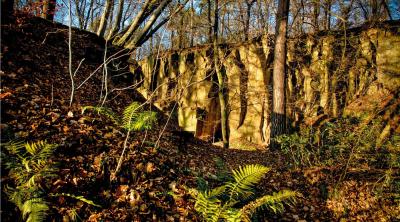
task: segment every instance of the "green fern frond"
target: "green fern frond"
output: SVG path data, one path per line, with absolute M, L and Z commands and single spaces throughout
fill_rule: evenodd
M 130 126 L 133 121 L 137 118 L 138 114 L 141 110 L 140 104 L 137 102 L 133 102 L 124 109 L 122 120 L 122 125 L 126 127 L 126 126 Z
M 22 186 L 29 187 L 36 186 L 36 182 L 40 180 L 54 177 L 57 170 L 54 163 L 49 160 L 58 146 L 50 144 L 45 141 L 38 141 L 38 142 L 22 144 L 23 143 L 9 143 L 12 145 L 7 145 L 7 150 L 11 150 L 10 154 L 5 156 L 2 161 L 8 170 L 9 168 L 9 176 L 15 181 L 17 186 Z
M 15 140 L 17 141 L 11 141 L 5 144 L 4 145 L 4 146 L 11 156 L 12 155 L 22 155 L 24 151 L 25 145 L 26 144 L 22 141 Z
M 37 154 L 41 150 L 42 150 L 45 145 L 45 142 L 43 141 L 36 141 L 38 142 L 30 143 L 26 143 L 25 146 L 26 151 L 29 153 L 33 156 Z
M 32 157 L 31 159 L 35 161 L 41 161 L 46 160 L 51 157 L 54 153 L 57 147 L 57 145 L 47 143 L 46 141 L 36 141 L 38 142 L 30 143 L 26 143 L 25 146 L 26 151 L 32 155 Z
M 257 199 L 243 206 L 245 200 L 251 194 L 253 194 L 253 189 L 254 187 L 270 169 L 267 167 L 260 165 L 248 165 L 232 171 L 234 182 L 228 182 L 224 185 L 205 192 L 192 192 L 197 194 L 196 197 L 195 210 L 201 214 L 206 221 L 212 221 L 216 222 L 223 218 L 225 221 L 236 222 L 242 221 L 251 222 L 251 216 L 260 208 L 267 207 L 276 213 L 284 210 L 284 203 L 294 202 L 295 198 L 299 195 L 297 192 L 285 190 L 271 195 L 267 195 Z M 230 195 L 228 200 L 224 198 L 226 193 Z M 240 209 L 235 208 L 240 203 L 243 207 Z
M 247 197 L 253 194 L 253 186 L 259 182 L 270 169 L 261 165 L 256 164 L 252 165 L 248 165 L 241 167 L 237 170 L 232 170 L 234 181 L 227 183 L 227 187 L 229 191 L 230 200 L 236 200 L 240 197 Z
M 24 203 L 21 209 L 23 216 L 24 220 L 25 218 L 27 222 L 40 222 L 45 221 L 46 218 L 48 214 L 47 212 L 49 208 L 46 202 L 41 198 L 34 198 L 26 201 Z
M 112 120 L 116 125 L 120 125 L 121 123 L 121 121 L 117 114 L 113 112 L 110 108 L 103 107 L 91 106 L 86 106 L 82 108 L 82 113 L 83 115 L 86 110 L 92 110 L 96 112 L 101 115 L 103 115 Z
M 72 194 L 64 193 L 57 193 L 55 194 L 51 194 L 50 196 L 58 197 L 59 196 L 65 196 L 76 199 L 93 206 L 101 208 L 101 205 L 96 204 L 91 200 L 88 199 L 83 196 L 77 196 Z
M 38 163 L 31 163 L 31 165 L 33 169 L 34 174 L 29 174 L 28 176 L 32 175 L 31 176 L 28 180 L 24 180 L 27 181 L 24 186 L 31 187 L 38 186 L 38 182 L 49 179 L 57 177 L 57 169 L 54 164 L 50 163 L 43 163 L 42 161 Z M 19 184 L 23 185 L 22 183 Z
M 26 198 L 26 193 L 23 192 L 23 189 L 21 192 L 17 192 L 20 191 L 16 189 L 8 186 L 7 184 L 4 190 L 4 191 L 7 195 L 8 196 L 10 201 L 13 203 L 20 209 L 22 208 L 24 202 L 24 198 Z
M 266 195 L 253 201 L 246 205 L 241 209 L 242 221 L 246 222 L 250 222 L 251 215 L 258 209 L 262 207 L 267 207 L 273 211 L 275 213 L 279 213 L 283 211 L 284 207 L 283 203 L 285 203 L 294 202 L 296 197 L 299 195 L 297 192 L 288 190 L 284 190 L 279 192 L 271 195 Z
M 230 208 L 226 210 L 226 213 L 224 218 L 228 221 L 226 222 L 242 222 L 242 215 L 240 210 L 234 208 Z
M 143 112 L 136 114 L 135 113 L 135 118 L 130 121 L 130 122 L 124 125 L 124 128 L 128 130 L 139 131 L 144 130 L 151 129 L 153 125 L 156 121 L 157 119 L 156 114 L 155 112 L 147 111 L 143 111 Z
M 207 194 L 202 192 L 199 192 L 196 198 L 195 209 L 196 211 L 201 213 L 204 218 L 208 221 L 218 221 L 219 215 L 220 215 L 221 205 L 220 207 L 221 201 L 216 198 L 209 198 Z
M 225 186 L 227 185 L 222 185 L 224 186 L 220 186 L 215 188 L 210 191 L 207 192 L 207 197 L 217 197 L 224 193 L 227 187 Z

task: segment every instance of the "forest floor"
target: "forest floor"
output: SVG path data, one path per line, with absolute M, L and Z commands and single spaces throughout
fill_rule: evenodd
M 282 214 L 265 213 L 264 221 L 391 221 L 400 220 L 398 207 L 390 200 L 380 198 L 373 192 L 381 175 L 350 169 L 344 177 L 342 167 L 320 167 L 297 169 L 289 168 L 285 159 L 280 153 L 267 150 L 242 150 L 233 148 L 226 150 L 191 137 L 184 145 L 174 131 L 178 130 L 176 121 L 170 120 L 165 132 L 161 133 L 169 118 L 158 111 L 158 122 L 154 128 L 146 132 L 134 132 L 129 143 L 129 151 L 122 168 L 121 173 L 116 180 L 110 181 L 110 171 L 114 170 L 121 154 L 126 133 L 116 126 L 109 120 L 93 113 L 82 114 L 81 107 L 89 105 L 98 105 L 101 92 L 102 68 L 94 72 L 102 63 L 105 41 L 91 33 L 75 29 L 72 34 L 73 68 L 76 69 L 81 61 L 85 57 L 74 78 L 77 87 L 93 72 L 94 74 L 82 87 L 76 90 L 73 105 L 69 107 L 69 99 L 71 84 L 68 69 L 68 27 L 33 17 L 19 16 L 13 24 L 2 25 L 1 48 L 1 119 L 2 143 L 15 139 L 27 141 L 45 140 L 59 145 L 54 160 L 59 162 L 59 175 L 48 187 L 50 193 L 70 193 L 83 196 L 102 206 L 101 209 L 67 197 L 53 197 L 48 200 L 52 203 L 52 221 L 69 221 L 71 212 L 76 212 L 79 217 L 86 221 L 199 221 L 200 217 L 194 210 L 194 200 L 189 193 L 189 188 L 196 188 L 196 181 L 199 176 L 213 183 L 220 167 L 223 162 L 228 170 L 247 164 L 261 164 L 272 168 L 257 188 L 262 194 L 269 194 L 285 189 L 295 190 L 302 194 L 293 205 L 287 206 Z M 117 90 L 127 86 L 124 81 L 112 79 L 109 88 L 108 100 L 104 105 L 118 112 L 133 101 L 146 101 L 133 89 Z M 19 218 L 17 208 L 7 200 L 7 196 L 3 192 L 5 184 L 10 183 L 7 173 L 2 167 L 2 201 L 1 218 L 5 221 L 15 221 Z M 154 144 L 160 137 L 159 148 L 155 149 Z M 116 49 L 109 49 L 109 53 L 119 51 Z M 146 108 L 156 110 L 151 105 Z

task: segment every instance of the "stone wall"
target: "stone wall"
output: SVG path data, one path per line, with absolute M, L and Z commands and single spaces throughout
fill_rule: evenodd
M 310 122 L 319 115 L 334 117 L 342 115 L 353 115 L 361 117 L 375 111 L 400 94 L 400 22 L 395 22 L 378 28 L 358 28 L 335 33 L 301 37 L 288 41 L 287 66 L 287 110 L 288 124 L 296 127 L 300 124 Z M 212 49 L 209 45 L 195 48 L 163 53 L 157 60 L 151 56 L 139 62 L 139 67 L 132 67 L 143 82 L 138 89 L 146 98 L 150 98 L 161 110 L 170 111 L 178 118 L 180 126 L 185 130 L 193 132 L 200 138 L 208 139 L 218 136 L 220 113 L 217 96 L 216 76 L 213 70 Z M 271 38 L 266 37 L 247 43 L 232 45 L 221 45 L 220 56 L 223 71 L 227 75 L 230 140 L 241 139 L 260 144 L 268 143 L 269 138 L 271 95 L 271 73 L 273 50 Z

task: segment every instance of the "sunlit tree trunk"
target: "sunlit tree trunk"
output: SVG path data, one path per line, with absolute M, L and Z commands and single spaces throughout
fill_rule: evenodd
M 286 129 L 285 105 L 285 79 L 286 47 L 286 40 L 288 19 L 289 7 L 289 0 L 280 0 L 278 8 L 276 34 L 274 54 L 273 73 L 273 91 L 271 123 L 272 123 L 271 134 L 272 143 L 271 144 L 271 149 L 277 149 L 277 145 L 273 140 L 278 136 L 285 133 Z
M 218 80 L 218 95 L 220 104 L 221 118 L 221 125 L 223 145 L 224 148 L 229 148 L 228 121 L 227 105 L 225 97 L 225 80 L 223 75 L 220 69 L 219 63 L 220 63 L 219 59 L 218 40 L 218 0 L 214 0 L 214 19 L 213 40 L 214 62 L 215 70 Z
M 132 44 L 133 47 L 136 47 L 142 44 L 143 43 L 143 39 L 147 37 L 146 36 L 160 15 L 166 7 L 171 1 L 172 0 L 164 0 L 151 15 L 148 20 L 144 25 L 142 29 L 137 33 L 135 38 L 133 39 Z
M 326 31 L 330 30 L 331 23 L 330 19 L 331 21 L 331 14 L 332 0 L 326 0 L 324 10 L 324 18 L 325 16 L 324 21 L 325 19 L 324 23 L 324 27 Z
M 213 38 L 212 35 L 213 30 L 212 25 L 211 13 L 211 9 L 212 5 L 211 4 L 211 0 L 207 0 L 207 11 L 208 9 L 207 13 L 208 27 L 208 40 L 211 44 Z
M 314 28 L 313 26 L 314 32 L 318 32 L 319 31 L 318 16 L 319 18 L 320 8 L 320 3 L 318 1 L 314 1 L 316 2 L 313 2 L 313 21 L 312 21 Z
M 97 31 L 97 35 L 101 36 L 102 37 L 104 36 L 107 26 L 109 16 L 110 16 L 112 8 L 113 8 L 113 0 L 106 0 L 106 3 L 104 8 L 103 13 L 100 20 L 100 24 Z
M 190 47 L 193 47 L 194 43 L 194 27 L 193 23 L 194 15 L 194 0 L 191 0 L 191 4 L 190 21 Z
M 135 18 L 130 25 L 128 29 L 118 41 L 118 45 L 122 45 L 126 44 L 133 35 L 136 30 L 139 26 L 141 22 L 142 22 L 148 11 L 151 1 L 152 0 L 146 0 L 144 4 L 138 14 Z
M 79 0 L 75 0 L 75 12 L 77 17 L 78 17 L 79 26 L 82 30 L 84 27 L 84 10 L 86 9 L 82 9 L 80 3 L 80 1 Z
M 88 11 L 86 17 L 84 21 L 84 26 L 82 27 L 86 30 L 88 26 L 90 18 L 91 18 L 94 10 L 93 8 L 94 2 L 96 0 L 90 0 Z
M 124 0 L 119 0 L 118 3 L 118 8 L 116 17 L 113 25 L 107 38 L 108 39 L 114 38 L 118 31 L 119 31 L 120 27 L 120 25 L 122 18 L 124 4 Z

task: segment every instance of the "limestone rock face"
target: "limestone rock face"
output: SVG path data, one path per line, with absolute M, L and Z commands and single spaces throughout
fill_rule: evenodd
M 399 24 L 381 28 L 360 29 L 324 36 L 310 36 L 288 41 L 287 66 L 287 89 L 286 94 L 288 126 L 296 127 L 307 122 L 306 119 L 312 119 L 321 116 L 334 117 L 345 115 L 362 117 L 376 111 L 399 93 L 400 87 L 400 43 Z M 201 46 L 196 48 L 164 53 L 157 59 L 151 56 L 139 62 L 141 73 L 142 83 L 138 89 L 145 97 L 150 99 L 157 106 L 179 120 L 179 124 L 184 130 L 194 132 L 197 137 L 216 141 L 220 136 L 220 111 L 218 96 L 217 78 L 213 68 L 212 50 L 211 46 Z M 221 45 L 219 57 L 226 77 L 229 118 L 230 140 L 242 139 L 259 144 L 267 144 L 269 140 L 271 100 L 271 79 L 273 56 L 272 37 L 265 36 L 259 40 L 235 45 Z

